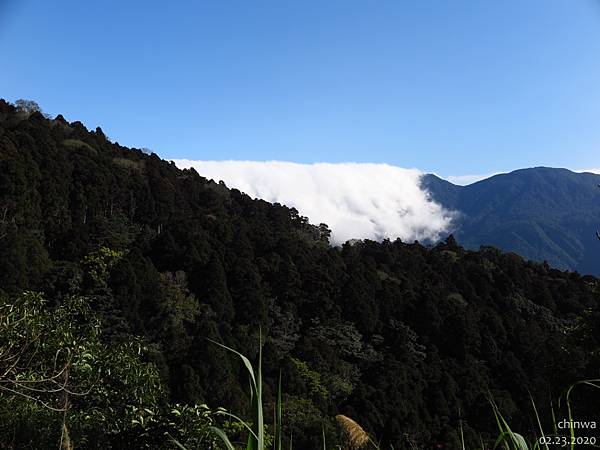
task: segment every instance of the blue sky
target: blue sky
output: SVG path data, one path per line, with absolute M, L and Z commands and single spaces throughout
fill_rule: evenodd
M 209 160 L 277 160 L 301 162 L 381 162 L 438 173 L 443 176 L 481 174 L 539 165 L 574 168 L 600 167 L 600 2 L 594 0 L 412 1 L 323 0 L 281 1 L 120 1 L 84 2 L 80 1 L 0 0 L 0 96 L 9 100 L 28 98 L 38 101 L 47 112 L 84 122 L 90 129 L 100 125 L 108 136 L 124 145 L 152 148 L 163 157 Z

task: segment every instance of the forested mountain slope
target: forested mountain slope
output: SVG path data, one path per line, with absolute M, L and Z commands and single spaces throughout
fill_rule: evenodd
M 416 243 L 366 241 L 335 248 L 328 245 L 328 228 L 312 226 L 292 208 L 257 200 L 151 155 L 110 142 L 99 128 L 90 133 L 81 123 L 17 112 L 13 106 L 0 100 L 0 299 L 28 290 L 41 291 L 57 305 L 71 294 L 84 294 L 101 318 L 105 342 L 137 334 L 152 344 L 149 358 L 157 365 L 172 402 L 191 403 L 206 402 L 245 416 L 248 406 L 247 381 L 238 360 L 212 345 L 207 338 L 222 342 L 256 359 L 260 326 L 267 337 L 264 352 L 266 403 L 272 407 L 276 382 L 280 369 L 284 375 L 284 416 L 287 432 L 293 432 L 295 449 L 319 449 L 322 425 L 333 443 L 335 413 L 345 413 L 382 440 L 382 448 L 458 448 L 458 418 L 461 410 L 468 444 L 478 445 L 480 432 L 485 437 L 496 435 L 494 418 L 486 396 L 489 391 L 516 429 L 531 430 L 529 389 L 545 417 L 551 397 L 576 380 L 599 375 L 599 284 L 597 279 L 560 271 L 489 247 L 476 252 L 463 249 L 452 238 L 430 249 Z M 83 275 L 102 249 L 114 250 L 114 264 L 96 264 L 91 277 Z M 597 412 L 594 396 L 582 396 L 576 405 L 579 413 Z
M 453 233 L 461 243 L 469 248 L 478 249 L 480 245 L 493 245 L 505 251 L 512 251 L 537 261 L 547 261 L 554 267 L 578 271 L 584 274 L 600 275 L 600 254 L 597 250 L 595 231 L 600 221 L 600 175 L 589 173 L 575 173 L 565 169 L 537 167 L 494 176 L 467 186 L 457 186 L 431 175 L 424 177 L 423 186 L 430 191 L 433 198 L 447 208 L 459 211 L 460 215 L 455 222 Z

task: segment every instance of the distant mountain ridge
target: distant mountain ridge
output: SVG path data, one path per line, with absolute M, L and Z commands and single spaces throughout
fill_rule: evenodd
M 428 190 L 432 198 L 445 207 L 459 212 L 452 231 L 460 244 L 470 248 L 477 248 L 482 245 L 492 245 L 506 251 L 512 251 L 530 259 L 547 262 L 552 266 L 562 269 L 575 270 L 581 273 L 600 275 L 600 246 L 595 236 L 595 231 L 600 225 L 600 175 L 591 173 L 577 173 L 561 168 L 538 167 L 518 170 L 509 173 L 496 175 L 466 186 L 455 185 L 434 175 L 425 175 L 422 180 L 422 187 Z

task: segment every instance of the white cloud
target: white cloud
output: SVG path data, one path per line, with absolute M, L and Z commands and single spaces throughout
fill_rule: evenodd
M 193 168 L 204 177 L 216 180 L 222 180 L 230 187 L 236 188 L 251 196 L 293 207 L 315 224 L 322 222 L 327 223 L 331 229 L 333 243 L 340 243 L 353 238 L 366 239 L 400 238 L 405 241 L 437 239 L 449 229 L 454 214 L 429 199 L 428 193 L 420 188 L 420 181 L 423 173 L 414 169 L 407 169 L 385 164 L 339 163 L 326 163 L 304 164 L 275 161 L 260 162 L 252 161 L 209 161 L 173 160 L 179 168 Z
M 574 170 L 575 172 L 579 173 L 590 172 L 588 173 L 600 174 L 600 168 L 592 168 L 590 169 L 582 169 Z

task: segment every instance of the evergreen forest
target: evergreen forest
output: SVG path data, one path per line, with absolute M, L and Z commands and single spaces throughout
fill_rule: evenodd
M 295 209 L 258 200 L 140 149 L 126 148 L 110 140 L 99 127 L 89 131 L 82 123 L 47 117 L 35 108 L 0 101 L 0 449 L 225 449 L 213 427 L 225 430 L 233 442 L 246 442 L 248 432 L 233 415 L 250 421 L 253 401 L 243 360 L 215 343 L 221 343 L 245 356 L 256 367 L 261 363 L 265 440 L 275 449 L 275 412 L 280 405 L 283 446 L 303 450 L 344 447 L 339 417 L 351 418 L 374 439 L 368 444 L 384 449 L 459 449 L 492 448 L 498 434 L 493 404 L 513 429 L 530 439 L 538 430 L 537 417 L 546 430 L 566 415 L 564 390 L 580 380 L 600 378 L 600 280 L 485 246 L 476 251 L 465 249 L 451 236 L 439 243 L 364 240 L 333 247 L 327 224 L 312 224 Z M 592 386 L 579 386 L 571 392 L 572 413 L 580 420 L 598 419 L 598 395 Z

